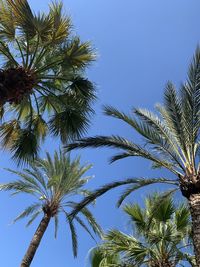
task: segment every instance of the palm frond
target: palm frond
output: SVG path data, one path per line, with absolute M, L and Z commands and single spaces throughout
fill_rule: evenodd
M 98 136 L 81 139 L 77 141 L 66 146 L 65 147 L 65 151 L 69 151 L 78 148 L 83 148 L 92 147 L 96 148 L 101 147 L 111 147 L 121 149 L 126 151 L 111 158 L 111 162 L 121 159 L 125 157 L 134 156 L 142 157 L 158 164 L 163 167 L 168 169 L 174 173 L 177 174 L 181 174 L 174 166 L 170 161 L 167 161 L 156 155 L 144 148 L 122 137 L 113 135 L 111 136 Z
M 46 122 L 45 121 L 41 116 L 42 115 L 37 115 L 35 116 L 34 117 L 32 121 L 33 132 L 34 132 L 38 140 L 40 140 L 40 138 L 43 142 L 46 136 L 48 131 L 48 127 Z
M 77 235 L 75 227 L 72 220 L 68 218 L 66 218 L 68 223 L 69 223 L 70 231 L 71 233 L 72 245 L 74 257 L 77 257 L 78 244 L 77 239 Z
M 157 178 L 152 179 L 142 179 L 136 184 L 130 186 L 123 192 L 122 193 L 117 202 L 117 206 L 120 207 L 124 200 L 133 192 L 145 186 L 146 186 L 157 183 L 161 183 L 173 185 L 177 187 L 177 189 L 179 185 L 178 181 L 171 180 L 163 178 Z
M 50 5 L 50 18 L 52 22 L 52 31 L 50 35 L 53 43 L 60 43 L 66 39 L 69 36 L 72 25 L 70 17 L 65 15 L 65 13 L 63 16 L 63 6 L 62 2 L 52 2 Z
M 91 232 L 87 226 L 83 221 L 82 219 L 81 219 L 77 216 L 75 216 L 75 219 L 83 228 L 90 236 L 94 241 L 95 239 Z
M 141 109 L 134 109 L 134 113 L 144 122 L 144 126 L 142 123 L 140 128 L 144 131 L 139 133 L 148 139 L 149 143 L 155 145 L 155 149 L 164 153 L 164 157 L 168 157 L 183 170 L 184 170 L 184 163 L 185 163 L 182 155 L 180 152 L 178 147 L 176 143 L 176 138 L 167 126 L 167 125 L 163 123 L 161 119 L 153 113 L 147 110 Z
M 35 178 L 36 174 L 35 176 L 31 175 L 30 176 L 28 172 L 27 174 L 27 171 L 22 172 L 13 170 L 8 168 L 5 168 L 5 170 L 20 177 L 20 181 L 27 183 L 32 189 L 33 190 L 40 195 L 46 194 L 46 188 L 41 182 L 40 184 L 40 180 L 37 176 L 37 178 Z M 15 192 L 14 193 L 15 195 Z
M 15 120 L 13 120 L 8 123 L 5 123 L 1 125 L 0 130 L 1 143 L 4 149 L 5 148 L 11 148 L 13 143 L 19 137 L 20 133 L 20 125 L 19 121 Z
M 85 207 L 81 209 L 80 212 L 81 213 L 82 213 L 88 222 L 90 226 L 93 230 L 95 234 L 99 235 L 101 237 L 103 236 L 103 232 L 101 227 L 97 222 L 93 215 L 92 214 L 89 210 L 89 209 Z
M 110 183 L 109 183 L 99 188 L 94 191 L 90 195 L 86 197 L 79 203 L 78 203 L 74 209 L 69 215 L 72 218 L 85 207 L 95 200 L 96 199 L 104 194 L 110 190 L 120 186 L 130 184 L 135 184 L 136 186 L 140 185 L 139 186 L 138 188 L 142 187 L 142 184 L 145 185 L 149 183 L 150 184 L 149 178 L 146 183 L 146 179 L 142 178 L 132 178 L 124 180 Z M 178 185 L 176 181 L 170 180 L 166 180 L 161 178 L 156 180 L 152 179 L 151 181 L 153 181 L 151 183 L 159 182 L 164 183 L 168 183 L 176 185 Z
M 128 257 L 130 261 L 133 257 L 135 263 L 140 266 L 144 261 L 145 258 L 148 253 L 148 248 L 147 248 L 140 242 L 135 238 L 133 236 L 127 235 L 120 231 L 113 229 L 114 230 L 110 230 L 106 235 L 105 238 L 108 242 L 106 243 L 106 247 L 109 252 L 109 250 L 116 253 L 124 253 L 125 251 L 126 255 L 125 254 L 124 258 Z
M 15 22 L 14 20 L 12 11 L 8 6 L 5 1 L 1 0 L 0 3 L 0 8 L 1 12 L 0 19 L 0 36 L 4 39 L 10 41 L 14 39 L 15 37 Z
M 13 159 L 17 161 L 18 164 L 22 163 L 22 161 L 27 163 L 32 161 L 36 158 L 37 158 L 39 150 L 39 141 L 33 131 L 29 129 L 20 129 L 19 134 L 12 144 L 11 146 L 11 150 L 13 153 Z
M 14 20 L 19 29 L 24 32 L 31 37 L 34 37 L 36 33 L 36 31 L 34 23 L 34 16 L 28 3 L 27 0 L 7 0 L 9 7 L 12 11 L 14 16 Z
M 69 43 L 67 45 L 63 50 L 65 53 L 65 55 L 64 60 L 62 65 L 66 67 L 71 66 L 81 68 L 85 67 L 89 64 L 94 60 L 95 60 L 95 53 L 94 53 L 90 43 L 89 42 L 85 42 L 81 43 L 80 39 L 78 37 L 76 38 L 75 38 Z
M 127 214 L 128 214 L 132 222 L 134 222 L 136 226 L 137 230 L 137 232 L 141 233 L 145 231 L 146 229 L 146 220 L 145 215 L 146 215 L 143 211 L 141 207 L 137 204 L 127 204 L 123 207 L 123 211 Z
M 41 214 L 42 210 L 41 208 L 40 210 L 39 210 L 33 214 L 28 222 L 27 221 L 26 227 L 30 226 L 33 222 L 38 216 L 39 215 Z
M 189 136 L 189 144 L 193 150 L 198 137 L 200 124 L 199 114 L 200 102 L 200 51 L 199 47 L 197 47 L 193 60 L 189 68 L 188 74 L 188 78 L 187 82 L 183 85 L 182 86 L 181 90 L 182 106 L 184 118 L 184 120 L 186 127 L 187 132 Z
M 89 123 L 86 113 L 80 110 L 74 110 L 74 108 L 67 107 L 69 108 L 67 108 L 61 112 L 57 113 L 54 114 L 49 122 L 49 128 L 51 132 L 54 136 L 60 136 L 63 143 L 67 141 L 68 140 L 73 139 L 80 138 L 83 133 L 85 133 L 88 127 Z M 63 121 L 65 121 L 65 124 L 63 124 Z
M 11 50 L 8 45 L 0 40 L 0 54 L 6 58 L 8 59 L 8 60 L 7 64 L 11 65 L 13 68 L 13 66 L 15 67 L 19 66 L 18 62 L 16 60 L 13 55 L 12 56 Z
M 186 145 L 188 142 L 188 135 L 187 130 L 185 127 L 182 106 L 180 97 L 179 97 L 175 88 L 172 83 L 168 83 L 165 90 L 164 97 L 164 103 L 165 113 L 163 114 L 162 115 L 168 126 L 171 130 L 172 131 L 174 136 L 175 136 L 181 150 L 184 155 L 184 156 L 188 161 L 188 151 Z
M 127 123 L 131 126 L 140 134 L 146 139 L 148 144 L 154 145 L 153 148 L 159 151 L 163 154 L 165 158 L 168 158 L 178 165 L 178 167 L 184 170 L 183 166 L 179 160 L 180 154 L 176 145 L 173 139 L 174 139 L 172 135 L 159 118 L 154 114 L 146 110 L 138 109 L 134 109 L 134 113 L 142 119 L 139 122 L 135 119 L 122 112 L 121 112 L 114 108 L 107 105 L 104 109 L 105 114 L 121 120 Z M 122 158 L 117 156 L 112 157 L 112 161 Z M 129 155 L 126 152 L 123 156 L 125 157 Z
M 83 99 L 83 101 L 87 101 L 92 100 L 96 98 L 95 92 L 95 88 L 93 83 L 87 79 L 83 77 L 79 76 L 76 76 L 71 79 L 71 84 L 68 88 L 67 90 L 72 94 L 76 96 L 80 99 Z
M 16 193 L 14 194 L 19 193 L 24 193 L 33 194 L 34 196 L 35 192 L 35 191 L 33 187 L 28 183 L 23 181 L 17 180 L 19 181 L 10 182 L 6 184 L 0 184 L 0 190 L 5 191 L 13 191 Z
M 166 221 L 174 211 L 174 207 L 172 202 L 170 198 L 169 197 L 173 195 L 178 189 L 179 188 L 174 188 L 176 189 L 170 189 L 159 195 L 155 198 L 153 203 L 150 215 L 148 219 L 148 227 L 150 227 L 152 222 L 153 218 L 157 218 L 157 222 L 164 220 Z M 158 213 L 157 215 L 157 211 L 158 209 Z
M 47 184 L 46 184 L 47 182 L 45 178 L 46 178 L 39 168 L 38 168 L 37 164 L 38 164 L 39 161 L 40 163 L 39 159 L 37 160 L 35 160 L 34 163 L 30 164 L 31 168 L 32 169 L 26 169 L 25 167 L 24 171 L 24 175 L 33 177 L 37 182 L 37 186 L 38 185 L 44 189 L 44 191 L 47 191 Z M 12 170 L 11 170 L 14 174 L 16 172 Z M 17 172 L 16 174 L 18 175 Z
M 20 214 L 15 218 L 13 222 L 15 223 L 17 221 L 24 218 L 29 216 L 37 211 L 38 211 L 38 210 L 41 206 L 42 205 L 38 203 L 34 203 L 36 204 L 33 204 L 29 206 Z
M 175 219 L 176 225 L 178 232 L 179 230 L 181 231 L 187 228 L 190 223 L 190 219 L 189 218 L 190 214 L 189 210 L 187 206 L 183 204 L 184 205 L 181 205 L 177 210 L 176 208 L 175 215 Z

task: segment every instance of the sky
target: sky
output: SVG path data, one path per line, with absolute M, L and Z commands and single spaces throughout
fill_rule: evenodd
M 177 87 L 186 79 L 188 66 L 200 38 L 199 16 L 200 4 L 199 0 L 170 0 L 166 1 L 158 0 L 64 0 L 64 5 L 67 13 L 71 16 L 74 26 L 74 32 L 78 34 L 83 41 L 91 41 L 98 54 L 97 61 L 87 70 L 87 76 L 96 84 L 98 99 L 94 106 L 96 114 L 91 121 L 91 126 L 88 132 L 87 136 L 116 134 L 121 135 L 135 141 L 141 141 L 137 134 L 123 123 L 103 115 L 102 110 L 103 105 L 110 105 L 130 114 L 133 107 L 143 107 L 153 110 L 155 104 L 162 101 L 164 88 L 168 80 L 172 81 Z M 39 222 L 39 219 L 28 228 L 25 228 L 26 221 L 22 221 L 13 225 L 12 220 L 31 200 L 23 196 L 11 197 L 6 193 L 0 193 L 0 226 L 1 246 L 0 259 L 1 266 L 14 267 L 19 265 Z M 66 225 L 63 217 L 61 217 L 57 241 L 53 237 L 53 223 L 47 230 L 31 266 L 36 267 L 89 267 L 86 263 L 87 252 L 96 244 L 82 229 L 77 228 L 79 240 L 79 252 L 77 260 L 73 258 L 69 230 Z M 111 149 L 86 149 L 74 151 L 73 155 L 81 154 L 83 163 L 93 163 L 93 168 L 87 173 L 95 176 L 88 186 L 92 189 L 111 181 L 132 177 L 152 177 L 164 175 L 170 177 L 168 173 L 151 170 L 149 162 L 141 159 L 125 159 L 111 165 L 108 162 L 109 157 L 116 152 Z M 116 208 L 115 204 L 121 190 L 117 189 L 98 199 L 95 207 L 91 209 L 105 231 L 114 227 L 128 232 L 127 220 L 122 211 Z M 1 171 L 0 177 L 2 182 L 15 178 L 2 169 L 5 167 L 17 168 L 11 160 L 11 155 L 7 152 L 2 152 L 0 165 Z M 132 195 L 127 201 L 142 203 L 145 196 L 154 190 L 166 188 L 156 186 L 143 189 Z M 31 0 L 29 2 L 34 10 L 47 10 L 48 0 L 39 1 Z M 57 146 L 56 139 L 48 139 L 41 153 L 47 150 L 52 153 Z M 178 193 L 175 200 L 180 201 L 184 199 Z

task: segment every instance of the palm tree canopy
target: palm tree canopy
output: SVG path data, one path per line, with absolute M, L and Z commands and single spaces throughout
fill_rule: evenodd
M 153 168 L 164 168 L 168 170 L 178 177 L 183 195 L 188 198 L 193 194 L 200 193 L 200 165 L 198 160 L 200 139 L 199 140 L 200 118 L 200 48 L 197 49 L 192 62 L 189 68 L 187 81 L 183 84 L 178 92 L 174 85 L 169 81 L 166 87 L 164 94 L 164 103 L 156 105 L 157 114 L 145 109 L 137 108 L 133 108 L 133 114 L 129 115 L 122 112 L 110 106 L 106 106 L 104 110 L 105 114 L 114 118 L 121 120 L 136 130 L 145 140 L 144 145 L 137 144 L 132 141 L 120 136 L 115 135 L 109 136 L 98 136 L 81 139 L 67 146 L 68 151 L 76 148 L 95 147 L 112 147 L 120 150 L 120 152 L 111 158 L 111 162 L 128 157 L 141 157 L 151 161 Z
M 95 54 L 89 42 L 81 42 L 80 38 L 72 34 L 72 23 L 70 17 L 63 12 L 63 7 L 62 2 L 51 2 L 48 13 L 39 13 L 35 14 L 31 9 L 27 0 L 0 0 L 0 57 L 1 61 L 0 72 L 0 116 L 3 121 L 0 129 L 0 133 L 3 147 L 11 149 L 14 159 L 28 161 L 37 156 L 41 141 L 43 141 L 48 132 L 55 136 L 60 136 L 63 142 L 72 138 L 79 138 L 86 130 L 89 123 L 89 116 L 93 111 L 91 107 L 91 102 L 95 97 L 95 90 L 93 84 L 84 75 L 85 70 L 95 58 Z
M 38 159 L 33 163 L 31 163 L 29 169 L 25 169 L 21 172 L 9 169 L 6 170 L 20 177 L 18 179 L 5 184 L 0 185 L 0 190 L 13 191 L 12 195 L 24 193 L 30 195 L 36 199 L 36 202 L 25 208 L 23 212 L 17 216 L 14 222 L 26 217 L 30 217 L 27 226 L 28 226 L 42 213 L 46 213 L 53 218 L 55 223 L 55 238 L 57 233 L 59 213 L 64 213 L 71 232 L 74 256 L 77 256 L 77 238 L 76 229 L 73 221 L 69 217 L 69 213 L 76 206 L 75 197 L 79 195 L 89 195 L 91 192 L 84 187 L 91 177 L 89 176 L 84 177 L 84 175 L 91 166 L 92 165 L 80 165 L 80 157 L 73 160 L 71 160 L 69 155 L 65 156 L 60 152 L 55 152 L 53 159 L 47 152 L 46 159 Z M 92 238 L 95 238 L 91 232 L 90 227 L 91 227 L 94 233 L 98 235 L 102 234 L 101 229 L 92 214 L 86 206 L 74 217 L 75 221 L 79 224 L 89 233 Z M 87 224 L 84 221 L 79 215 L 86 219 Z
M 120 261 L 114 266 L 149 266 L 147 267 L 168 266 L 164 264 L 169 263 L 169 266 L 183 266 L 184 261 L 189 262 L 194 267 L 194 257 L 188 253 L 188 250 L 191 246 L 191 227 L 189 211 L 187 206 L 183 204 L 176 207 L 171 198 L 169 197 L 160 202 L 160 196 L 156 194 L 145 199 L 145 207 L 141 208 L 138 204 L 128 204 L 123 207 L 124 211 L 128 216 L 133 228 L 131 234 L 127 234 L 115 229 L 108 231 L 104 238 L 104 243 L 98 248 L 101 252 L 102 258 L 99 257 L 99 265 L 92 265 L 93 261 L 91 261 L 91 267 L 110 267 L 114 265 L 108 259 L 114 257 L 120 257 Z M 92 254 L 91 257 L 94 260 L 97 256 Z

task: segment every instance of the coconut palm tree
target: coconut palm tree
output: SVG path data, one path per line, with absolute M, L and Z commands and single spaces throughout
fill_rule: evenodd
M 0 185 L 1 190 L 12 191 L 14 195 L 21 193 L 25 193 L 36 198 L 37 201 L 25 208 L 23 212 L 17 216 L 14 222 L 18 221 L 20 219 L 30 216 L 27 226 L 29 226 L 38 216 L 42 214 L 42 219 L 31 241 L 27 251 L 21 263 L 21 267 L 29 267 L 37 250 L 43 236 L 51 220 L 54 220 L 55 224 L 55 238 L 57 234 L 58 218 L 60 213 L 64 213 L 71 232 L 74 256 L 77 256 L 77 238 L 76 229 L 74 223 L 68 216 L 70 210 L 74 208 L 76 204 L 73 198 L 78 195 L 87 195 L 91 193 L 83 187 L 91 177 L 82 177 L 88 169 L 90 169 L 91 165 L 80 166 L 80 157 L 76 159 L 71 160 L 69 155 L 65 156 L 61 153 L 54 152 L 54 159 L 47 152 L 46 159 L 38 159 L 31 163 L 29 169 L 25 169 L 21 172 L 8 169 L 11 173 L 19 176 L 19 179 L 5 184 Z M 79 224 L 89 233 L 92 238 L 94 238 L 88 226 L 90 226 L 95 234 L 101 235 L 102 232 L 100 227 L 87 207 L 85 207 L 79 212 L 85 219 L 87 223 L 79 216 L 75 216 L 75 221 Z
M 136 266 L 139 267 L 168 267 L 183 266 L 188 263 L 192 266 L 195 266 L 194 256 L 190 255 L 189 250 L 191 250 L 191 240 L 190 235 L 191 231 L 190 216 L 189 211 L 187 206 L 183 204 L 176 206 L 170 197 L 165 198 L 162 202 L 159 195 L 156 194 L 145 199 L 145 207 L 141 208 L 138 204 L 126 204 L 123 209 L 128 216 L 131 223 L 132 229 L 131 233 L 127 234 L 121 231 L 114 229 L 110 230 L 104 237 L 104 243 L 91 253 L 91 267 L 126 267 Z
M 63 6 L 61 2 L 53 2 L 49 7 L 49 12 L 46 14 L 41 12 L 36 14 L 32 11 L 27 0 L 0 0 L 0 102 L 0 118 L 3 120 L 0 128 L 0 135 L 3 147 L 11 149 L 14 159 L 28 161 L 36 157 L 41 143 L 49 132 L 55 136 L 59 136 L 63 142 L 74 137 L 78 138 L 86 131 L 89 121 L 89 115 L 92 114 L 91 102 L 95 97 L 95 92 L 93 84 L 85 77 L 84 72 L 87 66 L 96 58 L 89 42 L 81 42 L 80 38 L 72 34 L 72 25 L 70 17 L 63 12 Z
M 112 157 L 111 162 L 130 157 L 141 157 L 152 162 L 152 168 L 164 168 L 170 171 L 172 176 L 171 182 L 177 187 L 170 192 L 180 189 L 183 196 L 187 198 L 192 216 L 194 249 L 197 262 L 197 266 L 200 266 L 200 165 L 199 161 L 200 141 L 200 70 L 200 48 L 197 49 L 192 62 L 189 68 L 187 81 L 183 84 L 178 92 L 174 85 L 170 81 L 166 86 L 164 94 L 164 103 L 156 105 L 156 113 L 140 108 L 134 109 L 131 115 L 126 114 L 112 107 L 105 107 L 105 114 L 122 121 L 126 123 L 134 129 L 143 137 L 144 145 L 137 144 L 132 141 L 117 135 L 107 136 L 99 136 L 82 139 L 68 146 L 68 151 L 75 148 L 96 147 L 111 147 L 122 151 Z M 119 201 L 119 204 L 132 192 L 142 186 L 158 182 L 165 182 L 169 183 L 169 179 L 142 179 L 137 185 L 137 180 L 130 186 L 125 191 Z M 110 183 L 107 191 L 105 186 L 101 189 L 101 193 L 97 189 L 92 198 L 103 194 L 112 188 Z M 86 198 L 77 208 L 77 209 L 90 202 L 90 198 Z M 121 185 L 123 181 L 117 183 Z

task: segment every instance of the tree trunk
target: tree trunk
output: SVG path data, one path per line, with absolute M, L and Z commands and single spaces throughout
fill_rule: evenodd
M 27 251 L 21 263 L 21 267 L 29 267 L 33 259 L 38 247 L 45 232 L 47 228 L 50 221 L 51 217 L 49 214 L 45 213 L 35 233 Z
M 177 264 L 167 261 L 163 262 L 160 262 L 151 264 L 150 262 L 150 267 L 175 267 L 176 265 Z
M 189 201 L 190 209 L 192 220 L 192 233 L 193 237 L 194 251 L 197 265 L 195 266 L 200 267 L 200 194 L 194 194 L 189 197 Z

